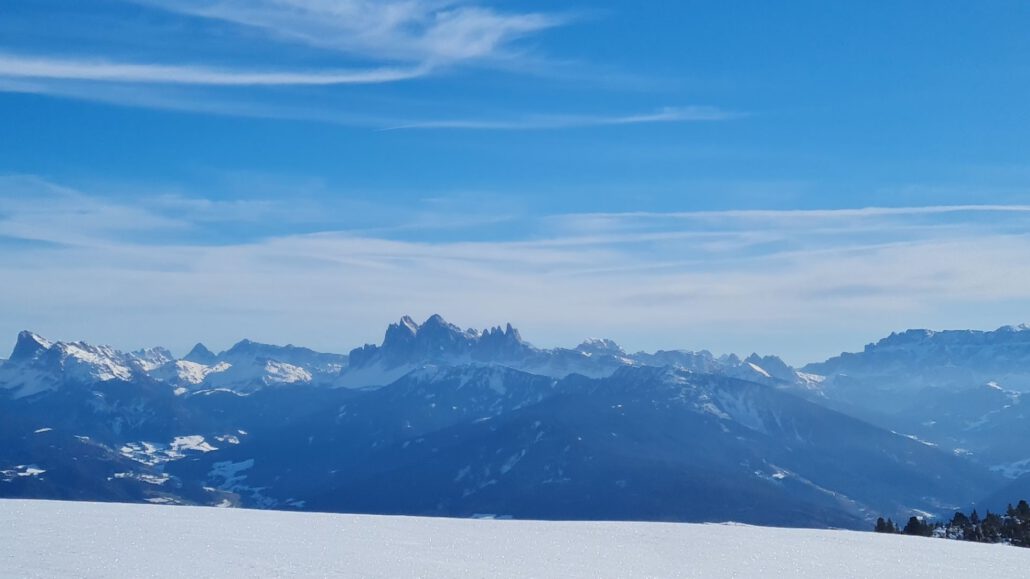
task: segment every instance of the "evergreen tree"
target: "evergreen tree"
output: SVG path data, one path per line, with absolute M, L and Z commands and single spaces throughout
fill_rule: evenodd
M 959 511 L 955 513 L 951 522 L 951 526 L 958 528 L 966 528 L 969 524 L 969 518 L 962 512 Z
M 931 527 L 915 516 L 911 516 L 908 522 L 902 532 L 907 535 L 920 536 L 929 536 L 932 531 Z
M 983 536 L 985 542 L 994 543 L 999 542 L 1002 537 L 1002 532 L 1003 526 L 1001 517 L 994 513 L 988 511 L 981 525 Z
M 945 538 L 987 543 L 1007 543 L 1015 546 L 1030 547 L 1030 503 L 1022 499 L 1016 506 L 1007 505 L 1004 516 L 987 510 L 983 518 L 975 509 L 968 515 L 956 511 L 950 520 L 931 523 L 915 516 L 911 517 L 901 532 L 909 535 L 922 536 L 933 536 Z M 892 529 L 897 529 L 892 520 L 888 519 L 881 525 L 878 519 L 876 528 L 888 533 Z

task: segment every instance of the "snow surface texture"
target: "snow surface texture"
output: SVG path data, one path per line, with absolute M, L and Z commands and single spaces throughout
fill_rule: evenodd
M 0 577 L 506 577 L 924 577 L 1021 576 L 1030 561 L 1030 550 L 1007 546 L 857 532 L 766 528 L 735 525 L 513 521 L 315 514 L 206 508 L 14 500 L 0 500 Z

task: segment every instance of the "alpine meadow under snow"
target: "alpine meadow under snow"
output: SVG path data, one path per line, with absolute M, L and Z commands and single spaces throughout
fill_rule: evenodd
M 984 576 L 1021 577 L 1030 561 L 1030 551 L 993 545 L 844 531 L 763 528 L 739 525 L 712 525 L 653 523 L 508 521 L 290 513 L 246 510 L 38 501 L 0 500 L 0 576 L 21 578 L 196 577 L 542 577 L 592 578 L 597 577 L 792 577 L 802 579 L 896 577 L 928 578 Z

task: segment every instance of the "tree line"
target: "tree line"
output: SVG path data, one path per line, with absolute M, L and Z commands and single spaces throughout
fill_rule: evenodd
M 1030 547 L 1030 504 L 1021 499 L 1015 507 L 1009 504 L 1004 515 L 988 511 L 981 517 L 975 509 L 968 515 L 962 512 L 956 512 L 950 521 L 930 522 L 923 518 L 912 515 L 904 526 L 897 524 L 890 518 L 879 517 L 874 526 L 874 532 L 900 534 L 987 543 L 1004 543 L 1022 547 Z

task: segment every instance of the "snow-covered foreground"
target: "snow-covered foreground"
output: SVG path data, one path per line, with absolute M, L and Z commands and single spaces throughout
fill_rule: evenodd
M 227 509 L 16 500 L 0 500 L 0 577 L 484 577 L 630 577 L 923 577 L 1022 576 L 1030 562 L 1030 549 L 857 532 L 765 528 L 748 526 L 639 523 L 506 521 L 314 514 Z

